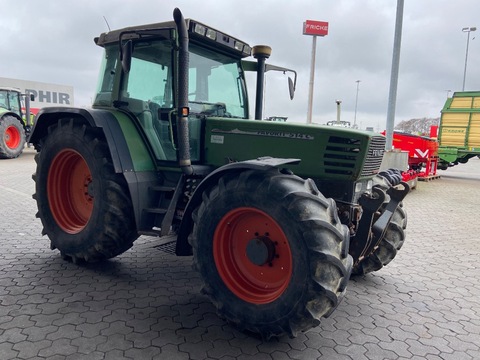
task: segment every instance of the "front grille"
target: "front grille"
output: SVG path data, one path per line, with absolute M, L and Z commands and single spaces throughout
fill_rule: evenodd
M 385 148 L 386 139 L 382 136 L 375 136 L 371 138 L 370 144 L 363 168 L 360 176 L 371 176 L 377 174 L 380 168 L 382 161 Z
M 325 150 L 324 159 L 324 170 L 326 174 L 346 175 L 350 176 L 354 173 L 357 160 L 361 147 L 361 143 L 359 139 L 354 139 L 346 137 L 330 136 Z
M 323 161 L 325 174 L 333 175 L 356 176 L 371 176 L 376 174 L 379 170 L 382 162 L 385 145 L 385 138 L 382 136 L 374 136 L 369 139 L 369 148 L 365 151 L 367 137 L 362 140 L 349 137 L 330 136 L 326 146 Z M 364 155 L 366 160 L 362 161 Z M 363 162 L 363 168 L 360 170 Z

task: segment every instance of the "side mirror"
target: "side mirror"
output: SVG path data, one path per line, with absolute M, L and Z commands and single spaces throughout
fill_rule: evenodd
M 124 72 L 124 73 L 128 73 L 130 70 L 131 66 L 131 62 L 133 50 L 133 43 L 130 39 L 122 46 L 121 51 L 121 58 L 122 68 Z
M 288 85 L 289 89 L 290 99 L 293 100 L 294 96 L 295 89 L 295 85 L 291 77 L 288 77 Z

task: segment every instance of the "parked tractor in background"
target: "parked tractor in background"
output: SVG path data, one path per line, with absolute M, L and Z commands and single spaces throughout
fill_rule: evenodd
M 34 101 L 33 97 L 22 93 L 17 89 L 5 87 L 0 87 L 0 159 L 9 159 L 18 157 L 23 151 L 28 134 L 31 128 L 31 116 L 25 115 L 30 113 L 30 101 Z M 25 112 L 22 111 L 22 99 L 24 99 L 25 105 Z
M 38 115 L 30 139 L 37 149 L 34 198 L 43 227 L 42 234 L 49 236 L 52 249 L 58 249 L 63 257 L 74 262 L 105 260 L 125 252 L 140 235 L 175 235 L 177 256 L 191 256 L 202 280 L 204 293 L 211 299 L 220 316 L 240 329 L 260 334 L 265 338 L 286 334 L 292 336 L 319 324 L 321 318 L 331 314 L 344 296 L 351 273 L 363 274 L 380 269 L 394 258 L 405 239 L 406 215 L 401 202 L 410 189 L 395 172 L 385 172 L 383 177 L 378 175 L 385 147 L 385 138 L 379 134 L 343 128 L 262 120 L 263 87 L 265 71 L 292 71 L 265 63 L 272 50 L 266 46 L 251 47 L 244 42 L 197 21 L 184 18 L 179 10 L 174 10 L 174 21 L 126 28 L 101 34 L 94 42 L 105 50 L 93 109 L 69 108 L 43 108 Z M 255 119 L 250 120 L 245 71 L 255 71 L 257 75 Z M 292 98 L 296 81 L 289 80 Z M 246 60 L 252 53 L 257 62 Z

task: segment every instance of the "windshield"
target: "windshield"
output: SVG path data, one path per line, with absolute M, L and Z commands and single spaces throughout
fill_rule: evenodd
M 191 112 L 214 116 L 242 118 L 248 118 L 245 87 L 242 74 L 239 60 L 191 44 L 190 49 L 189 80 L 189 104 Z

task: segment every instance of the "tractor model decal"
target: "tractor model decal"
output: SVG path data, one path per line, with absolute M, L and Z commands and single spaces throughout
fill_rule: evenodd
M 214 133 L 239 134 L 258 136 L 276 137 L 292 139 L 307 140 L 315 140 L 314 136 L 309 134 L 299 133 L 294 133 L 281 131 L 259 130 L 248 131 L 244 130 L 236 129 L 230 130 L 216 129 L 212 129 L 213 134 Z M 213 138 L 211 140 L 214 144 Z

